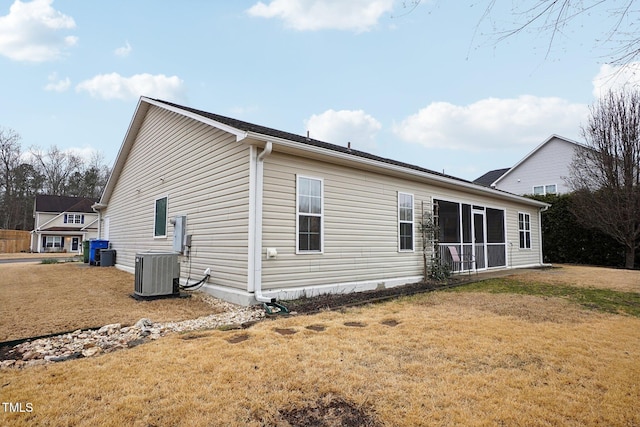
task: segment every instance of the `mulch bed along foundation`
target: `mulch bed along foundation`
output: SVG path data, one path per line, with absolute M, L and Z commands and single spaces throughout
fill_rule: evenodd
M 347 293 L 329 294 L 324 294 L 312 297 L 305 297 L 295 300 L 280 302 L 285 306 L 293 313 L 304 314 L 310 314 L 325 310 L 332 310 L 371 303 L 376 303 L 403 296 L 407 296 L 461 285 L 470 281 L 465 277 L 454 277 L 445 282 L 423 282 L 382 289 L 378 289 L 367 291 Z

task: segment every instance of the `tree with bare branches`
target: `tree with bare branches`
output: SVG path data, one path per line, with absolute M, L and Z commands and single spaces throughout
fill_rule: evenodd
M 0 202 L 1 200 L 0 215 L 1 220 L 0 228 L 15 228 L 14 224 L 17 216 L 17 207 L 15 189 L 15 177 L 14 172 L 18 167 L 20 163 L 21 150 L 20 141 L 21 137 L 18 133 L 11 129 L 0 128 Z
M 572 24 L 576 24 L 581 16 L 598 16 L 601 30 L 598 38 L 592 44 L 607 47 L 611 53 L 610 62 L 614 65 L 625 65 L 640 58 L 640 26 L 638 26 L 638 17 L 640 13 L 640 2 L 632 0 L 542 0 L 501 2 L 497 0 L 475 0 L 469 4 L 474 7 L 479 7 L 482 12 L 476 27 L 476 35 L 480 32 L 481 27 L 488 24 L 492 29 L 488 36 L 500 42 L 526 31 L 534 31 L 539 34 L 548 35 L 547 56 L 559 36 L 570 33 Z M 410 13 L 421 4 L 422 0 L 403 1 L 404 8 Z M 496 18 L 506 15 L 513 18 L 511 23 Z
M 571 210 L 582 224 L 598 229 L 615 239 L 625 247 L 625 268 L 634 268 L 635 251 L 640 248 L 640 91 L 622 90 L 616 92 L 610 91 L 590 108 L 590 115 L 587 125 L 582 127 L 582 135 L 586 142 L 586 146 L 576 149 L 568 182 L 575 193 L 574 202 Z
M 636 0 L 537 0 L 524 2 L 510 2 L 510 13 L 514 20 L 513 24 L 494 24 L 499 42 L 524 31 L 530 30 L 549 35 L 547 54 L 558 37 L 568 32 L 572 23 L 580 16 L 593 15 L 599 17 L 602 24 L 602 30 L 598 40 L 593 40 L 594 44 L 608 45 L 611 52 L 611 63 L 618 65 L 623 65 L 635 60 L 640 56 L 640 30 L 637 24 L 638 15 L 640 11 Z M 494 9 L 499 6 L 497 0 L 488 0 L 480 23 L 490 20 Z
M 61 195 L 65 195 L 70 177 L 76 172 L 80 172 L 83 164 L 82 158 L 75 154 L 61 150 L 57 146 L 53 145 L 45 152 L 35 146 L 29 151 L 34 161 L 34 167 L 45 177 L 44 190 L 44 194 Z

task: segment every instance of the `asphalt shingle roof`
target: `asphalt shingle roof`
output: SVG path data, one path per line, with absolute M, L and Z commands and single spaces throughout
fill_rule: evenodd
M 35 212 L 51 212 L 60 213 L 65 212 L 88 213 L 95 213 L 91 207 L 98 199 L 79 197 L 66 196 L 48 195 L 36 195 L 35 204 Z
M 508 171 L 511 169 L 509 168 L 504 168 L 502 169 L 498 169 L 490 171 L 481 176 L 477 178 L 473 181 L 474 183 L 488 187 L 494 182 Z
M 473 182 L 418 166 L 378 156 L 365 152 L 338 145 L 333 144 L 299 135 L 231 118 L 176 104 L 166 101 L 158 99 L 154 99 L 154 101 L 178 108 L 193 113 L 246 132 L 252 132 L 318 147 L 355 156 L 398 166 L 455 180 L 462 182 L 473 184 Z

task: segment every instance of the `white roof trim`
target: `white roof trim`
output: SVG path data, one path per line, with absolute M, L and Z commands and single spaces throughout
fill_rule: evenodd
M 247 133 L 234 127 L 216 121 L 180 108 L 172 106 L 162 102 L 158 102 L 152 99 L 141 96 L 141 100 L 147 103 L 190 118 L 232 134 L 236 136 L 236 140 L 240 141 L 246 138 Z
M 258 139 L 293 148 L 344 159 L 350 162 L 355 162 L 371 166 L 379 167 L 415 177 L 419 177 L 435 183 L 444 184 L 450 187 L 464 188 L 478 194 L 487 194 L 504 199 L 512 200 L 539 207 L 547 207 L 551 205 L 532 199 L 495 189 L 489 188 L 476 184 L 466 182 L 397 165 L 378 161 L 377 160 L 354 156 L 349 154 L 311 145 L 307 145 L 276 137 L 252 132 L 248 132 L 249 139 Z

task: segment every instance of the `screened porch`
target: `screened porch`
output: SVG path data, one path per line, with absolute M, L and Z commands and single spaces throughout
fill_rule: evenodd
M 507 250 L 505 236 L 505 210 L 476 205 L 439 200 L 437 199 L 439 231 L 439 251 L 440 258 L 443 262 L 452 266 L 454 272 L 459 272 L 492 268 L 507 267 Z M 459 255 L 460 262 L 456 263 L 452 257 L 452 252 Z

